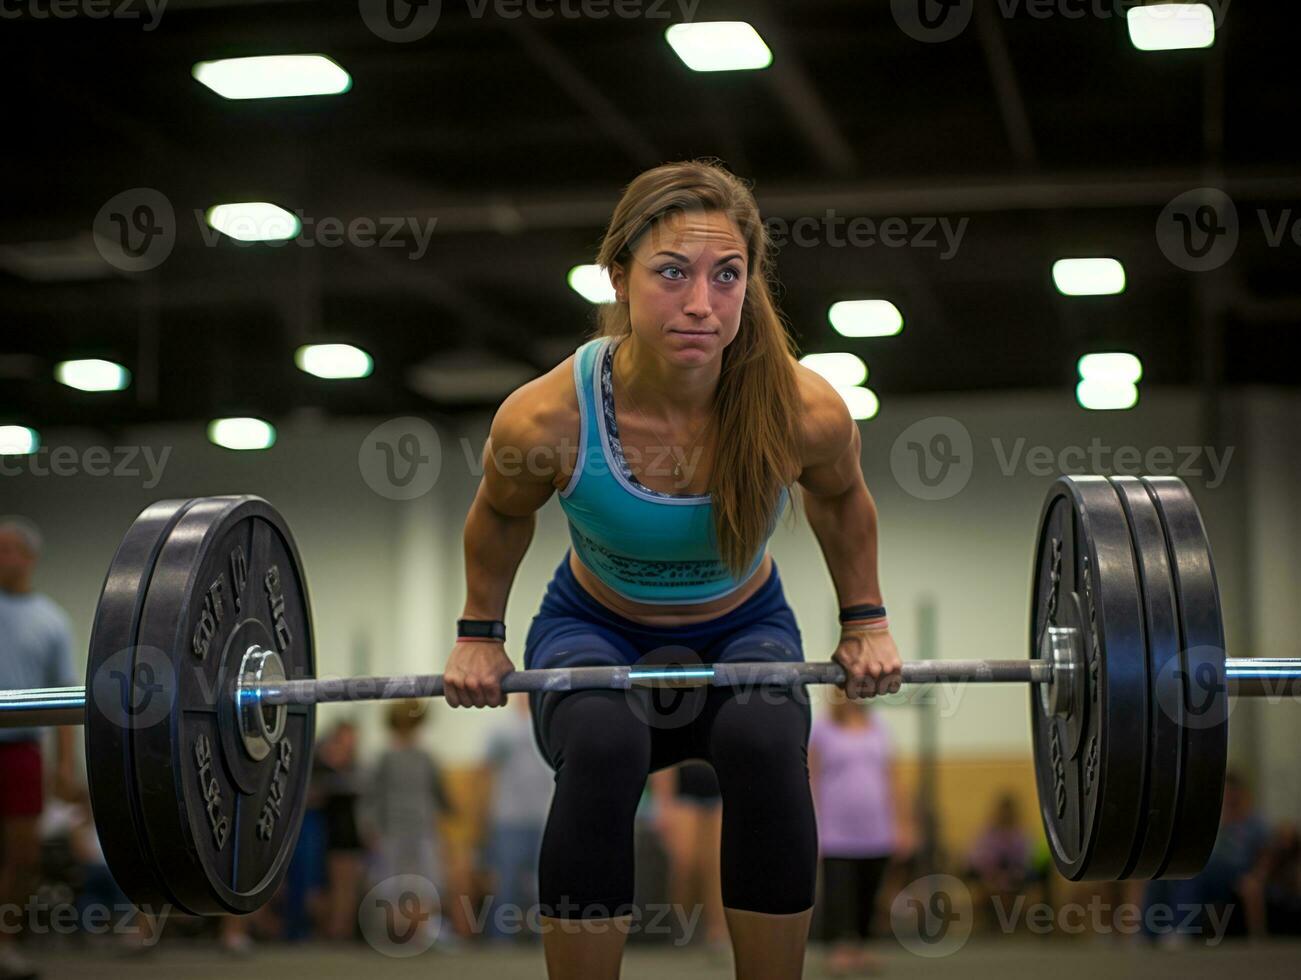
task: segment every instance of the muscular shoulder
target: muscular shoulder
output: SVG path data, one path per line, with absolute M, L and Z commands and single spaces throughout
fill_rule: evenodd
M 484 478 L 481 490 L 490 504 L 501 513 L 515 515 L 530 513 L 542 505 L 554 489 L 564 485 L 573 469 L 579 432 L 579 408 L 573 380 L 573 359 L 572 355 L 546 373 L 514 390 L 502 403 L 495 414 L 484 450 Z
M 526 451 L 538 447 L 557 447 L 568 437 L 577 433 L 579 409 L 573 378 L 573 354 L 550 370 L 516 389 L 500 405 L 493 420 L 490 438 L 501 447 L 507 445 Z
M 850 415 L 844 399 L 826 379 L 809 368 L 795 363 L 800 399 L 800 427 L 802 451 L 802 463 L 805 469 L 833 462 L 845 455 L 858 438 L 858 428 Z

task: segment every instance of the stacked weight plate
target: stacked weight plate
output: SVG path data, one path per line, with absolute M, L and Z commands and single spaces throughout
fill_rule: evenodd
M 1205 865 L 1215 838 L 1226 762 L 1227 718 L 1223 626 L 1211 554 L 1197 509 L 1185 485 L 1175 478 L 1064 477 L 1053 484 L 1044 505 L 1036 547 L 1031 622 L 1032 657 L 1045 655 L 1044 632 L 1051 626 L 1075 629 L 1077 666 L 1071 711 L 1055 715 L 1039 691 L 1031 692 L 1032 733 L 1042 818 L 1056 866 L 1071 880 L 1192 875 Z

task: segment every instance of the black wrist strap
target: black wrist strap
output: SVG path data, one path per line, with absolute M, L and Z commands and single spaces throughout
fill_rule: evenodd
M 886 610 L 883 605 L 864 604 L 854 606 L 842 607 L 840 610 L 839 619 L 842 624 L 854 620 L 876 619 L 886 616 Z
M 500 620 L 487 620 L 457 619 L 457 638 L 489 638 L 504 641 L 506 637 L 505 623 Z

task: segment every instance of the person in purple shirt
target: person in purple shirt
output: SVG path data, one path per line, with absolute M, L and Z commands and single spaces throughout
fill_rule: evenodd
M 847 700 L 839 689 L 830 691 L 830 711 L 812 724 L 808 750 L 809 769 L 816 814 L 823 888 L 825 936 L 832 945 L 825 968 L 834 976 L 880 965 L 866 945 L 872 934 L 872 920 L 882 879 L 890 859 L 902 849 L 904 824 L 896 810 L 903 797 L 897 790 L 890 736 L 885 726 L 869 709 L 866 702 Z
M 996 798 L 989 822 L 976 839 L 969 852 L 967 864 L 974 891 L 973 902 L 977 908 L 989 909 L 988 900 L 997 895 L 1010 895 L 1021 891 L 1025 885 L 1031 869 L 1030 838 L 1021 825 L 1020 811 L 1016 797 L 1011 791 L 1005 791 Z

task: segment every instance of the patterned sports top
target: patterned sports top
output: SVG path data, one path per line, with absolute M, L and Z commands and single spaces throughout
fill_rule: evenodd
M 725 596 L 749 580 L 763 560 L 766 540 L 743 577 L 734 578 L 722 562 L 714 538 L 712 506 L 710 494 L 670 494 L 643 486 L 631 472 L 619 441 L 612 391 L 612 362 L 618 339 L 604 336 L 581 345 L 574 358 L 574 377 L 580 409 L 580 441 L 575 471 L 559 499 L 568 520 L 573 549 L 583 564 L 619 595 L 646 604 L 702 604 Z M 784 486 L 769 530 L 769 539 L 790 496 Z

